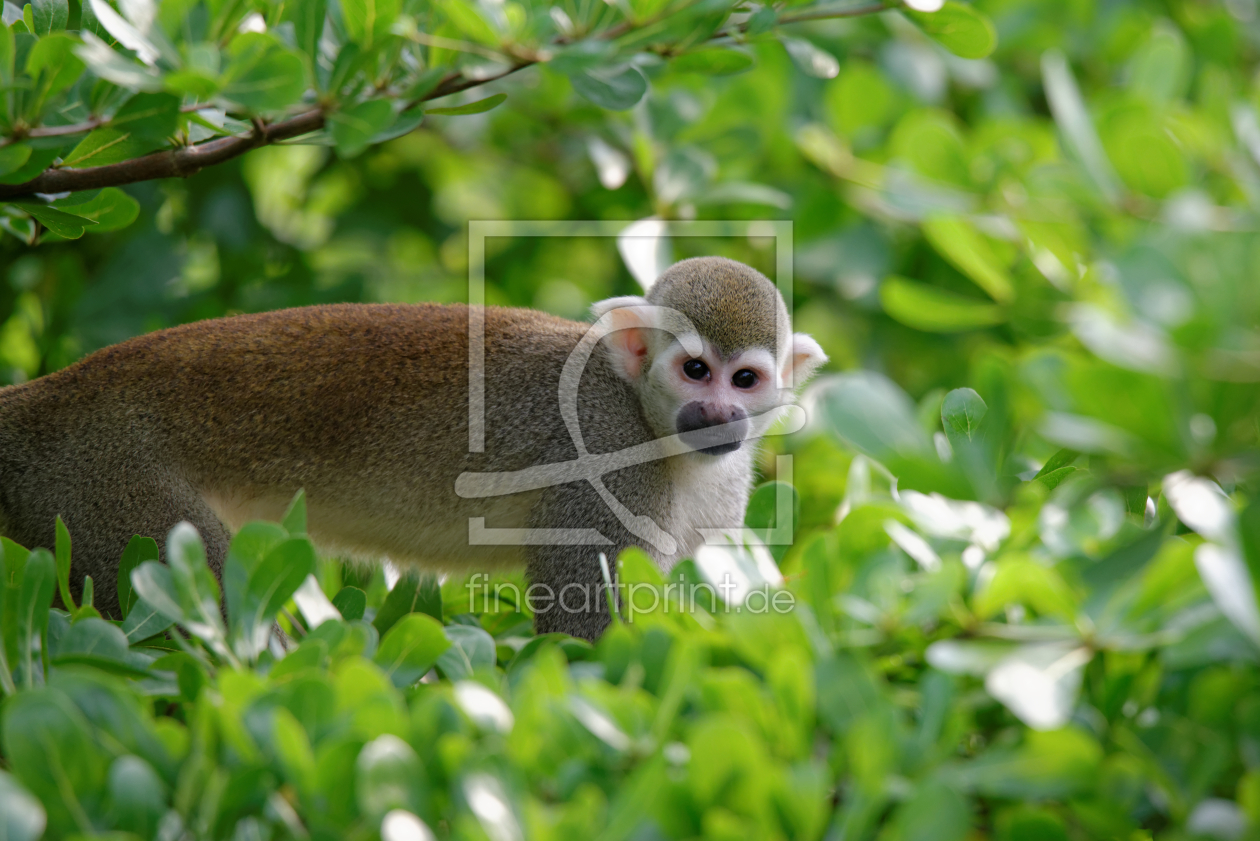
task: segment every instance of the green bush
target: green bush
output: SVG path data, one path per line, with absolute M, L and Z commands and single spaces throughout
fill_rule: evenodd
M 981 0 L 926 12 L 857 3 L 336 1 L 33 1 L 22 10 L 7 2 L 0 37 L 0 226 L 0 379 L 20 383 L 131 335 L 198 318 L 334 300 L 459 300 L 466 290 L 469 219 L 791 219 L 796 326 L 816 336 L 834 362 L 804 399 L 812 421 L 805 433 L 769 439 L 747 524 L 763 536 L 790 531 L 790 544 L 709 549 L 662 580 L 637 552 L 616 560 L 626 616 L 596 644 L 532 634 L 519 578 L 400 578 L 314 556 L 299 500 L 283 524 L 251 524 L 236 536 L 222 583 L 207 572 L 195 534 L 177 528 L 161 565 L 153 541 L 132 541 L 118 583 L 130 613 L 116 623 L 69 599 L 74 553 L 64 528 L 52 552 L 4 543 L 0 571 L 0 838 L 448 838 L 1121 839 L 1260 838 L 1260 447 L 1260 237 L 1260 92 L 1253 2 Z M 487 299 L 580 317 L 589 301 L 636 289 L 611 240 L 522 238 L 495 240 L 486 253 Z M 673 256 L 724 253 L 776 275 L 767 237 L 686 238 L 672 242 Z M 233 153 L 200 174 L 189 176 L 195 143 Z M 727 574 L 748 586 L 712 599 L 701 586 Z

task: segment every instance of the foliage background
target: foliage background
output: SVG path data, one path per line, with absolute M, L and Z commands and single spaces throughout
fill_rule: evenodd
M 483 114 L 427 115 L 417 131 L 371 147 L 267 146 L 186 179 L 133 184 L 135 223 L 70 241 L 35 229 L 15 210 L 0 241 L 0 379 L 20 383 L 129 336 L 194 319 L 329 301 L 455 301 L 465 294 L 469 219 L 790 218 L 795 229 L 796 321 L 830 353 L 832 374 L 810 393 L 814 428 L 768 449 L 764 477 L 775 479 L 775 451 L 795 454 L 796 543 L 774 555 L 800 606 L 791 616 L 642 614 L 591 649 L 571 641 L 530 641 L 527 613 L 506 602 L 467 612 L 460 584 L 406 579 L 398 586 L 308 555 L 300 515 L 236 552 L 241 573 L 226 629 L 200 613 L 211 590 L 192 542 L 172 543 L 172 574 L 137 572 L 146 617 L 112 629 L 85 610 L 53 611 L 41 647 L 30 653 L 65 559 L 4 545 L 5 704 L 0 711 L 0 835 L 15 839 L 124 831 L 145 837 L 623 838 L 1236 838 L 1260 836 L 1259 509 L 1256 504 L 1260 167 L 1259 10 L 1254 0 L 976 0 L 998 41 L 982 59 L 955 56 L 906 10 L 780 25 L 733 46 L 744 72 L 721 76 L 714 57 L 662 59 L 688 47 L 685 25 L 658 51 L 622 45 L 649 82 L 641 102 L 614 112 L 575 92 L 571 72 L 538 66 L 440 102 L 448 106 L 506 92 L 506 102 Z M 611 241 L 520 239 L 491 243 L 488 300 L 580 317 L 591 301 L 637 288 Z M 347 620 L 328 622 L 281 662 L 253 642 L 280 606 L 250 596 L 255 571 L 312 568 Z M 675 256 L 719 252 L 771 271 L 763 239 L 674 242 Z M 641 558 L 629 557 L 622 578 L 660 586 Z M 574 20 L 603 4 L 556 3 Z M 777 7 L 780 17 L 854 6 Z M 771 483 L 749 517 L 764 526 Z M 734 551 L 715 563 L 749 566 L 748 554 Z M 549 17 L 541 4 L 521 4 L 528 20 Z M 185 632 L 141 640 L 174 620 Z M 414 684 L 435 663 L 439 682 Z M 156 556 L 137 543 L 132 562 Z

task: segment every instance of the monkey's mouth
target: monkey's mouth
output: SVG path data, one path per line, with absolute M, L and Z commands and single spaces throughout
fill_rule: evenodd
M 684 406 L 677 416 L 676 425 L 680 440 L 690 448 L 705 455 L 718 456 L 733 452 L 740 448 L 749 431 L 749 421 L 743 411 L 718 412 L 697 401 Z

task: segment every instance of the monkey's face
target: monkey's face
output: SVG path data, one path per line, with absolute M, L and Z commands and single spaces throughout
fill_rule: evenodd
M 737 451 L 748 438 L 762 434 L 773 419 L 773 414 L 766 414 L 778 406 L 780 397 L 773 354 L 768 349 L 754 348 L 723 356 L 706 341 L 700 356 L 693 357 L 675 341 L 653 360 L 645 385 L 651 394 L 644 397 L 658 404 L 652 420 L 660 434 L 677 434 L 688 447 L 705 456 L 714 457 Z

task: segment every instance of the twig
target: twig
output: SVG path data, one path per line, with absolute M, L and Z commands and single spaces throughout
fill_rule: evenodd
M 97 189 L 171 177 L 189 177 L 202 169 L 228 161 L 254 149 L 320 130 L 325 126 L 326 111 L 321 106 L 266 125 L 256 122 L 254 132 L 244 137 L 227 136 L 180 148 L 161 151 L 118 163 L 82 168 L 50 168 L 32 180 L 16 185 L 0 184 L 0 201 L 30 198 L 40 194 L 53 194 Z M 451 73 L 429 94 L 407 104 L 403 110 L 409 110 L 426 101 L 446 96 L 496 81 L 539 62 L 533 59 L 520 61 L 502 73 L 479 79 L 468 78 L 459 73 Z M 788 24 L 821 19 L 854 17 L 886 10 L 884 3 L 874 3 L 849 9 L 815 12 L 781 18 L 776 23 Z M 53 137 L 82 133 L 109 124 L 106 120 L 98 118 L 80 124 L 34 128 L 26 132 L 24 137 Z M 600 38 L 613 39 L 633 29 L 633 25 L 624 22 L 596 34 Z M 185 106 L 180 110 L 190 111 L 213 106 L 207 103 Z M 24 138 L 0 138 L 1 147 Z M 718 32 L 711 38 L 726 37 L 726 32 Z M 748 27 L 741 24 L 741 32 Z

